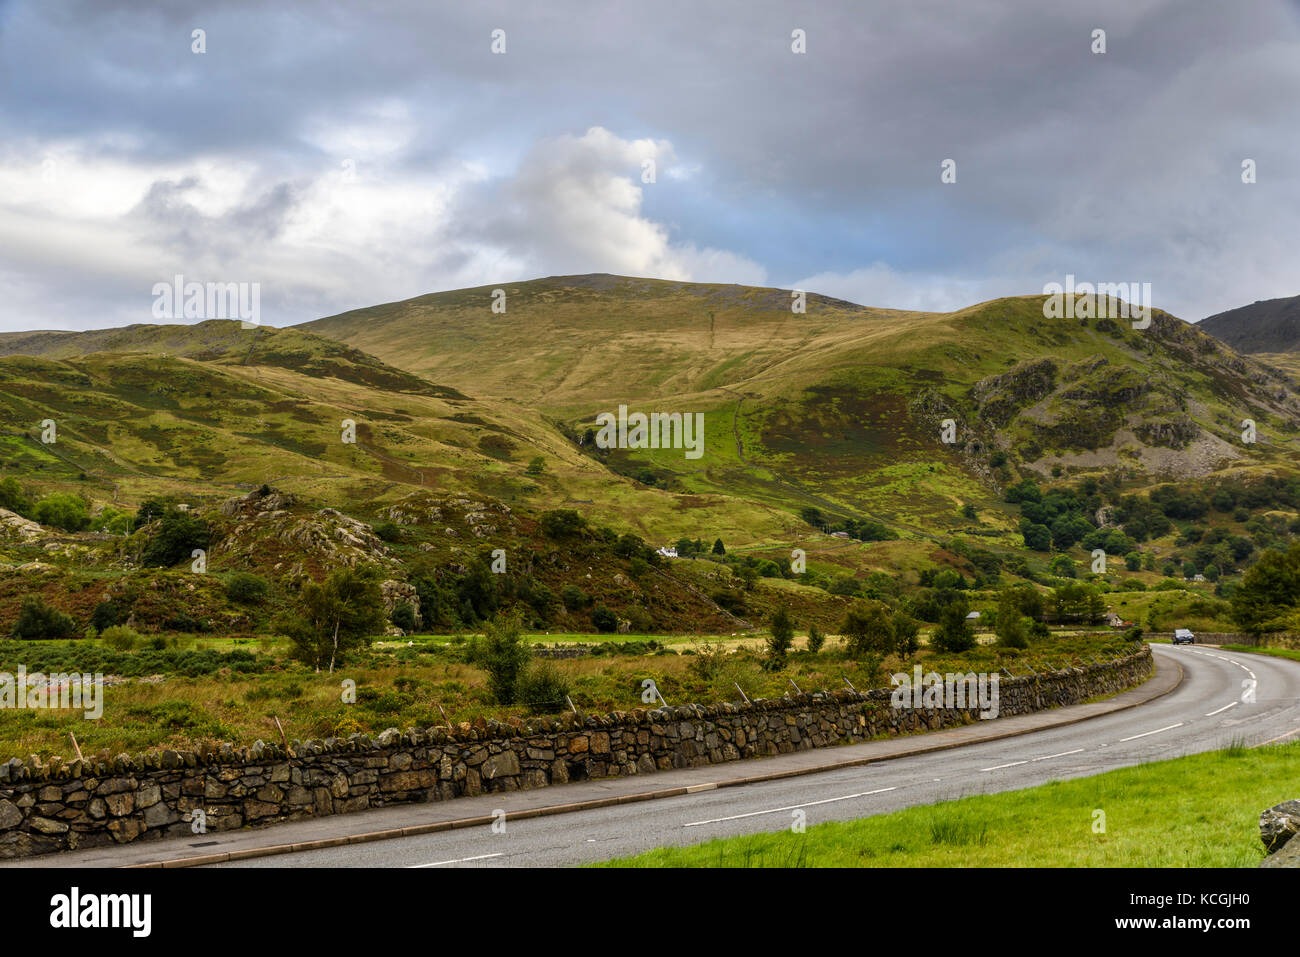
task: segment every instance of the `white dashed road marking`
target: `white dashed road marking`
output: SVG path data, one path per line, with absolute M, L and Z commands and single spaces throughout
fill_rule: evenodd
M 714 819 L 684 824 L 684 828 L 724 822 L 772 813 L 776 813 L 825 804 L 893 791 L 897 787 L 889 787 L 880 789 L 833 798 L 766 810 L 745 813 Z
M 1179 723 L 1128 737 L 1120 739 L 1121 743 L 1137 739 L 1143 737 L 1159 733 L 1183 726 L 1184 722 Z

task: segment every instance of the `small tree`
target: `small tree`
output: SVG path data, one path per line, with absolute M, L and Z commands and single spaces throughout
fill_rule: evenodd
M 617 629 L 618 621 L 617 615 L 605 605 L 599 605 L 592 611 L 591 618 L 593 626 L 603 633 L 611 633 Z
M 486 624 L 484 637 L 474 641 L 469 651 L 469 660 L 487 670 L 489 687 L 498 704 L 508 705 L 515 702 L 519 690 L 518 684 L 531 658 L 530 650 L 522 639 L 522 626 L 519 617 L 513 614 L 502 614 Z
M 715 540 L 715 542 L 712 547 L 712 553 L 718 555 L 726 555 L 726 550 L 720 537 Z
M 31 505 L 30 497 L 15 478 L 8 477 L 0 481 L 0 507 L 24 516 L 30 511 Z
M 302 588 L 299 614 L 279 622 L 280 628 L 292 641 L 295 656 L 319 670 L 323 662 L 328 662 L 328 670 L 332 673 L 336 664 L 358 649 L 369 645 L 375 635 L 382 632 L 386 619 L 382 596 L 374 568 L 357 569 L 344 567 L 333 570 L 322 583 L 308 582 Z
M 958 599 L 946 606 L 941 613 L 939 622 L 932 636 L 931 643 L 936 650 L 952 653 L 961 653 L 975 646 L 975 635 L 967 619 L 968 607 L 964 599 Z
M 169 567 L 190 556 L 193 550 L 207 547 L 212 534 L 205 521 L 175 509 L 168 509 L 160 518 L 157 529 L 141 554 L 141 564 L 147 567 Z
M 914 655 L 919 648 L 919 622 L 907 615 L 899 612 L 894 614 L 891 623 L 891 630 L 895 650 L 902 658 L 907 659 Z
M 1009 648 L 1028 648 L 1028 630 L 1020 611 L 1019 595 L 1010 587 L 1000 593 L 996 614 L 995 633 L 1001 646 Z
M 772 617 L 770 628 L 770 634 L 767 639 L 768 653 L 768 666 L 775 670 L 784 667 L 788 653 L 793 645 L 794 629 L 786 608 L 780 607 Z
M 819 653 L 824 644 L 825 638 L 815 624 L 811 624 L 809 628 L 807 639 L 807 650 L 815 654 Z
M 852 658 L 860 658 L 869 653 L 884 653 L 889 651 L 892 643 L 892 632 L 888 607 L 878 602 L 857 602 L 846 614 L 841 627 L 841 631 L 847 639 L 847 651 Z

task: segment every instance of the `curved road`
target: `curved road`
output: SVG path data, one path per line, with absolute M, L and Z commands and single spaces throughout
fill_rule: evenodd
M 1067 726 L 925 754 L 886 760 L 863 766 L 662 799 L 507 822 L 505 834 L 480 827 L 247 860 L 214 866 L 312 867 L 568 866 L 627 855 L 663 846 L 692 844 L 719 837 L 782 830 L 790 826 L 794 808 L 804 809 L 808 826 L 828 820 L 847 820 L 974 794 L 1012 790 L 1227 746 L 1240 741 L 1252 746 L 1300 734 L 1300 663 L 1261 655 L 1239 655 L 1214 648 L 1152 645 L 1155 654 L 1176 659 L 1184 671 L 1184 680 L 1174 691 L 1144 705 Z M 1247 701 L 1245 682 L 1254 682 L 1254 701 Z

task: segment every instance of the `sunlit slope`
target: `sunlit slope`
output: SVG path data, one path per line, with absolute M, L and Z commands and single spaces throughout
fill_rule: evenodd
M 679 449 L 615 450 L 598 457 L 626 475 L 648 468 L 661 486 L 733 495 L 792 511 L 807 507 L 878 517 L 917 534 L 947 531 L 962 503 L 989 503 L 994 509 L 985 532 L 1008 531 L 1012 515 L 996 507 L 1002 486 L 1028 472 L 1043 475 L 1121 470 L 1152 479 L 1294 465 L 1299 404 L 1290 379 L 1157 310 L 1145 330 L 1122 318 L 1047 319 L 1042 295 L 1001 299 L 945 314 L 870 309 L 809 294 L 803 314 L 791 311 L 791 291 L 598 276 L 556 278 L 436 294 L 330 317 L 304 326 L 456 387 L 512 400 L 558 420 L 579 438 L 602 411 L 629 410 L 706 413 L 706 455 L 692 461 Z M 1240 440 L 1245 418 L 1259 426 L 1255 444 Z M 493 290 L 504 289 L 506 312 L 492 313 Z M 954 422 L 955 442 L 942 442 L 942 423 Z

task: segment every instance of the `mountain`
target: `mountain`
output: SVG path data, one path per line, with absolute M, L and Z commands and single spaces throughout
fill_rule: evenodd
M 1208 476 L 1221 470 L 1284 467 L 1295 460 L 1300 432 L 1300 398 L 1289 375 L 1228 348 L 1196 327 L 1155 309 L 1149 329 L 1136 330 L 1127 319 L 1045 319 L 1043 296 L 1007 297 L 946 314 L 882 310 L 809 294 L 803 314 L 791 312 L 791 291 L 601 276 L 561 277 L 440 293 L 316 320 L 300 327 L 359 347 L 392 364 L 458 388 L 534 408 L 580 441 L 599 415 L 623 405 L 647 412 L 704 412 L 706 455 L 691 461 L 678 450 L 620 450 L 595 454 L 613 469 L 683 493 L 724 494 L 795 512 L 814 507 L 831 514 L 859 514 L 887 522 L 914 536 L 949 527 L 962 502 L 998 502 L 1001 489 L 1021 473 L 1041 476 L 1123 473 L 1139 478 Z M 1011 517 L 993 510 L 987 532 L 1011 531 Z M 1239 441 L 1246 417 L 1257 421 L 1258 443 Z M 942 443 L 939 429 L 952 418 L 957 441 Z M 504 291 L 505 312 L 491 311 L 495 289 Z
M 1197 324 L 1203 331 L 1218 338 L 1239 352 L 1250 354 L 1268 354 L 1300 352 L 1300 296 L 1259 301 L 1208 317 Z
M 1185 483 L 1204 499 L 1231 484 L 1232 530 L 1258 519 L 1258 539 L 1285 534 L 1290 515 L 1263 513 L 1289 503 L 1300 456 L 1300 398 L 1290 371 L 1240 354 L 1201 329 L 1155 309 L 1146 328 L 1096 314 L 1111 302 L 1079 299 L 1074 319 L 1052 318 L 1041 295 L 997 299 L 945 314 L 876 309 L 810 293 L 802 299 L 786 290 L 595 275 L 553 278 L 433 294 L 280 329 L 222 321 L 71 333 L 0 334 L 0 480 L 17 477 L 32 497 L 72 491 L 88 499 L 96 516 L 161 494 L 194 507 L 216 528 L 213 568 L 257 570 L 287 588 L 340 562 L 377 560 L 398 592 L 423 580 L 426 603 L 448 608 L 483 594 L 477 563 L 493 547 L 511 553 L 511 599 L 530 602 L 542 622 L 587 629 L 590 603 L 556 611 L 557 596 L 569 585 L 655 628 L 733 630 L 785 603 L 833 625 L 846 592 L 824 591 L 841 576 L 915 584 L 942 568 L 1045 575 L 1052 544 L 1026 549 L 1022 509 L 1007 502 L 1012 485 L 1092 485 L 1086 520 L 1164 482 Z M 52 560 L 68 575 L 127 570 L 149 533 L 68 539 L 0 512 L 0 566 L 35 569 Z M 823 586 L 781 578 L 752 592 L 712 561 L 648 566 L 654 548 L 683 540 L 724 541 L 729 561 L 755 555 L 772 571 L 802 548 Z M 595 439 L 603 416 L 621 411 L 702 421 L 698 447 L 605 447 Z M 547 513 L 560 510 L 587 524 L 582 554 L 547 531 Z M 1165 523 L 1150 558 L 1184 548 L 1183 529 Z M 15 577 L 0 610 L 12 614 L 30 582 Z M 70 588 L 63 577 L 43 585 L 52 597 Z M 256 492 L 256 502 L 229 510 L 232 499 Z M 446 612 L 443 625 L 478 620 Z M 235 614 L 216 596 L 213 614 Z M 58 441 L 41 441 L 50 421 Z

